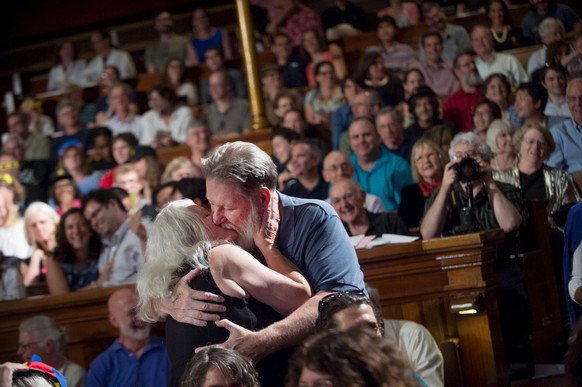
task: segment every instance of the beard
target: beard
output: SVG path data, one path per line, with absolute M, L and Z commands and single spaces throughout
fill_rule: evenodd
M 471 86 L 474 86 L 481 85 L 483 81 L 479 74 L 475 72 L 475 73 L 470 74 L 465 77 L 465 83 Z
M 239 235 L 239 236 L 236 242 L 240 247 L 247 251 L 252 251 L 255 247 L 254 236 L 258 229 L 258 225 L 260 225 L 261 220 L 255 205 L 254 202 L 251 202 L 251 213 L 244 223 L 241 228 L 235 228 Z
M 255 244 L 254 239 L 255 234 L 258 230 L 261 223 L 261 217 L 260 217 L 255 203 L 251 200 L 250 205 L 251 211 L 249 215 L 242 225 L 243 226 L 238 227 L 232 224 L 225 225 L 229 228 L 232 229 L 238 233 L 238 237 L 235 243 L 240 247 L 247 251 L 251 251 L 256 248 Z
M 151 329 L 151 325 L 146 323 L 139 323 L 137 324 L 133 324 L 120 327 L 121 334 L 125 336 L 129 337 L 135 340 L 143 340 L 149 337 Z

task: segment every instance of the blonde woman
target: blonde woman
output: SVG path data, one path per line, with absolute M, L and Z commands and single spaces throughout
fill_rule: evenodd
M 512 143 L 513 133 L 513 129 L 509 121 L 500 119 L 497 119 L 492 122 L 487 130 L 486 141 L 494 154 L 494 158 L 492 159 L 491 166 L 494 170 L 500 171 L 504 171 L 513 167 L 517 163 L 516 154 Z
M 56 245 L 56 231 L 60 218 L 56 211 L 47 204 L 43 202 L 33 202 L 27 208 L 24 215 L 25 235 L 27 241 L 34 249 L 28 269 L 24 277 L 24 285 L 29 286 L 33 284 L 45 281 L 47 258 L 53 255 Z
M 559 169 L 550 167 L 544 164 L 556 147 L 553 137 L 546 127 L 538 123 L 532 122 L 526 124 L 513 136 L 513 144 L 518 160 L 514 166 L 504 171 L 493 170 L 493 178 L 497 181 L 511 184 L 521 189 L 523 200 L 548 199 L 547 209 L 550 225 L 554 224 L 552 216 L 568 206 L 580 201 L 580 196 L 565 172 Z
M 186 157 L 181 156 L 174 159 L 169 163 L 167 164 L 163 174 L 162 173 L 160 184 L 164 184 L 170 181 L 178 181 L 184 178 L 189 178 L 200 177 L 200 176 L 196 167 L 192 161 Z
M 403 187 L 401 194 L 401 201 L 398 210 L 398 214 L 409 228 L 414 228 L 419 227 L 420 221 L 424 214 L 425 202 L 434 189 L 439 189 L 441 185 L 445 165 L 449 162 L 448 158 L 441 147 L 434 142 L 428 139 L 423 137 L 416 142 L 412 148 L 410 161 L 412 169 L 412 173 L 415 183 L 407 186 Z

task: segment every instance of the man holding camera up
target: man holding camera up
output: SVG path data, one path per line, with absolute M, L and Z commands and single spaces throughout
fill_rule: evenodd
M 494 263 L 494 270 L 499 280 L 497 291 L 498 304 L 507 360 L 513 363 L 525 363 L 533 368 L 529 338 L 531 326 L 527 296 L 523 282 L 521 263 L 518 257 L 520 250 L 518 233 L 524 217 L 525 210 L 519 189 L 511 185 L 495 181 L 492 177 L 490 162 L 492 151 L 475 133 L 460 133 L 453 139 L 449 152 L 451 160 L 446 166 L 440 190 L 433 192 L 426 202 L 425 214 L 420 226 L 421 235 L 425 239 L 439 237 L 443 235 L 459 234 L 499 228 L 504 230 L 505 238 Z M 528 368 L 526 372 L 534 371 Z
M 462 210 L 466 209 L 469 201 L 467 195 L 467 186 L 471 183 L 473 192 L 472 207 L 478 228 L 469 231 L 474 231 L 501 228 L 507 233 L 512 233 L 518 230 L 522 222 L 522 215 L 524 208 L 518 188 L 493 180 L 490 166 L 491 150 L 475 133 L 461 133 L 456 136 L 451 143 L 449 154 L 451 161 L 445 167 L 441 189 L 433 193 L 427 201 L 425 214 L 420 227 L 421 234 L 424 239 L 434 238 L 443 235 L 454 233 L 456 228 L 461 227 Z M 474 180 L 470 181 L 469 176 L 461 176 L 463 181 L 459 179 L 456 166 L 463 160 L 463 166 L 462 170 L 467 172 L 471 169 L 467 157 L 474 159 L 481 172 L 474 175 Z

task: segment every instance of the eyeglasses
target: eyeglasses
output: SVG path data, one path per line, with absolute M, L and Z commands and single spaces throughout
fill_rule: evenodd
M 342 171 L 346 171 L 350 168 L 351 164 L 347 163 L 343 163 L 338 165 L 336 164 L 332 165 L 327 168 L 324 168 L 328 171 L 335 172 Z
M 479 155 L 479 153 L 475 150 L 471 150 L 473 151 L 468 151 L 463 153 L 459 152 L 455 153 L 453 156 L 453 157 L 455 161 L 460 160 L 467 157 L 471 157 L 473 158 Z
M 434 152 L 424 155 L 420 155 L 415 157 L 414 160 L 415 163 L 418 163 L 423 160 L 429 160 L 429 159 L 434 157 L 438 157 L 439 156 L 435 153 Z
M 19 167 L 19 162 L 15 160 L 5 163 L 0 163 L 0 170 L 13 169 L 18 169 Z
M 340 197 L 331 198 L 331 203 L 332 205 L 336 205 L 340 203 L 342 199 L 346 201 L 351 200 L 353 200 L 355 197 L 356 196 L 352 193 L 347 193 Z
M 536 144 L 540 147 L 544 148 L 547 146 L 547 142 L 543 140 L 538 140 L 540 141 L 530 138 L 525 138 L 524 136 L 523 140 L 527 146 L 532 146 L 535 144 Z
M 39 342 L 33 342 L 35 341 L 24 344 L 19 344 L 18 346 L 18 350 L 21 351 L 26 351 L 33 345 L 37 344 Z
M 102 210 L 104 206 L 105 205 L 99 205 L 97 209 L 95 209 L 92 213 L 87 215 L 86 217 L 89 222 L 91 222 Z
M 367 296 L 361 291 L 339 291 L 337 292 L 331 293 L 325 296 L 319 301 L 318 307 L 318 311 L 321 315 L 322 310 L 324 310 L 329 303 L 338 297 L 342 297 L 351 296 L 351 297 L 367 299 Z

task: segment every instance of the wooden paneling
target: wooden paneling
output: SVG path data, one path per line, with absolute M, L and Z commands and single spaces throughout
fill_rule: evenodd
M 18 335 L 18 327 L 21 321 L 32 316 L 43 314 L 52 317 L 60 324 L 66 326 L 69 336 L 68 355 L 74 361 L 84 366 L 88 366 L 93 358 L 109 346 L 117 335 L 116 330 L 108 323 L 107 298 L 118 288 L 106 288 L 93 290 L 81 291 L 59 296 L 39 296 L 19 301 L 1 302 L 0 317 L 0 363 L 7 361 L 22 361 L 17 355 Z
M 413 320 L 425 325 L 439 343 L 457 343 L 460 349 L 463 379 L 465 386 L 507 386 L 508 382 L 504 361 L 491 265 L 496 248 L 503 238 L 502 230 L 405 244 L 390 245 L 368 250 L 359 250 L 358 255 L 367 282 L 379 289 L 384 317 Z M 70 339 L 68 354 L 72 360 L 86 367 L 95 356 L 111 344 L 116 335 L 115 329 L 108 322 L 106 301 L 115 288 L 75 292 L 62 296 L 47 296 L 3 303 L 0 312 L 0 362 L 19 360 L 16 355 L 18 336 L 18 326 L 22 320 L 37 314 L 49 315 L 68 328 Z M 478 314 L 462 316 L 450 311 L 450 304 L 460 297 L 479 297 L 483 302 Z
M 463 378 L 465 386 L 504 386 L 509 385 L 500 330 L 495 291 L 495 279 L 492 269 L 492 263 L 498 244 L 503 240 L 503 233 L 499 230 L 490 232 L 423 241 L 406 244 L 385 246 L 368 250 L 357 250 L 366 281 L 380 292 L 383 315 L 388 318 L 413 320 L 426 326 L 438 343 L 446 343 L 450 340 L 458 340 L 463 368 Z M 458 300 L 478 299 L 481 305 L 476 315 L 461 315 L 451 312 L 450 306 Z

